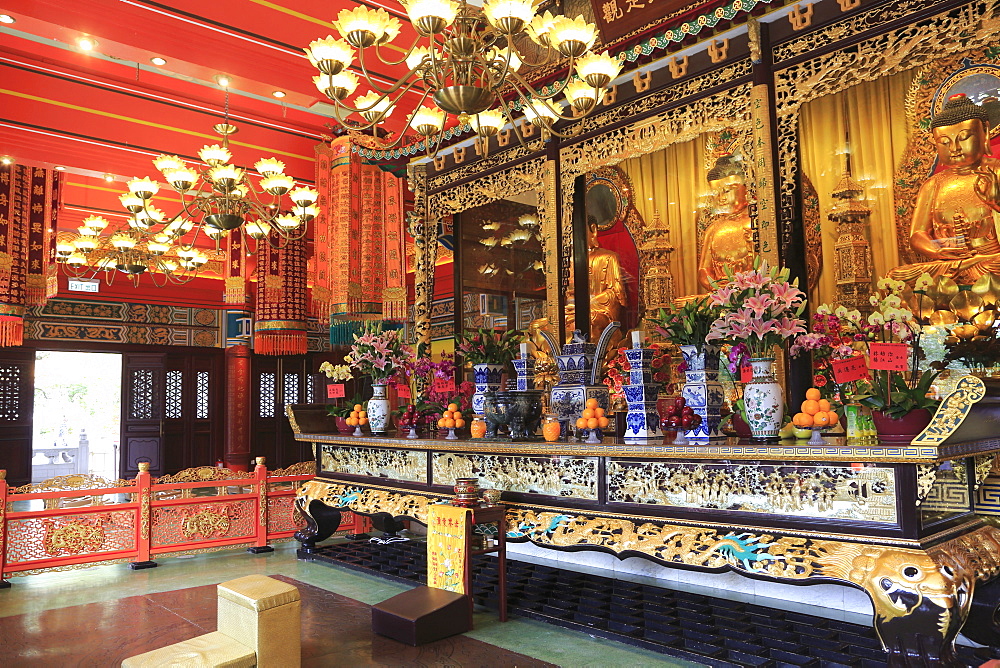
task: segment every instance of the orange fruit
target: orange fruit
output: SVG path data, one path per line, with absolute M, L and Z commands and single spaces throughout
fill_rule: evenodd
M 583 409 L 581 417 L 585 419 L 590 419 L 596 417 L 593 410 L 589 408 L 588 408 L 584 410 Z
M 805 396 L 807 400 L 811 400 L 818 401 L 821 397 L 821 393 L 819 389 L 815 388 L 810 388 L 806 391 Z
M 355 410 L 351 412 L 350 417 L 356 419 L 360 417 L 359 412 L 360 411 Z
M 804 428 L 812 426 L 814 421 L 813 416 L 804 412 L 800 412 L 794 416 L 792 421 L 795 426 Z
M 353 406 L 353 410 L 355 411 L 359 411 L 363 410 L 363 406 L 360 404 L 356 404 Z
M 438 420 L 437 424 L 439 428 L 444 428 L 446 425 L 446 418 L 443 417 Z
M 586 408 L 593 409 L 598 407 L 598 400 L 595 398 L 589 398 L 586 402 Z
M 818 402 L 815 400 L 808 399 L 801 403 L 801 411 L 810 415 L 814 415 L 820 410 Z
M 462 414 L 460 411 L 456 410 L 457 411 L 453 411 L 452 416 L 454 419 L 458 420 L 463 418 Z
M 818 399 L 819 410 L 823 412 L 827 412 L 831 411 L 831 403 L 826 399 Z
M 576 422 L 576 426 L 578 429 L 582 429 L 587 428 L 587 419 L 580 417 Z
M 362 425 L 367 425 L 369 421 L 368 418 L 359 418 L 359 424 Z
M 347 418 L 347 424 L 351 426 L 357 426 L 359 423 L 357 418 L 352 416 L 352 417 Z
M 813 416 L 814 424 L 817 426 L 827 426 L 830 422 L 830 413 L 823 411 L 819 411 Z
M 367 416 L 367 412 L 363 410 L 361 411 L 359 411 L 358 417 L 361 418 L 366 418 Z
M 446 418 L 444 419 L 445 425 L 443 425 L 447 428 L 454 428 L 456 425 L 456 421 L 452 418 Z
M 448 403 L 447 410 L 450 411 L 456 411 L 460 410 L 458 405 L 454 403 L 450 403 L 449 405 Z
M 594 409 L 593 408 L 594 416 L 595 417 L 600 418 L 605 416 L 605 412 L 603 408 L 598 407 Z
M 590 417 L 592 418 L 587 419 L 587 428 L 593 429 L 598 427 L 599 420 L 595 417 Z
M 603 416 L 599 416 L 597 419 L 598 423 L 598 427 L 603 429 L 609 427 L 609 419 Z
M 455 420 L 455 428 L 459 429 L 464 427 L 466 423 L 467 422 L 463 419 L 459 418 Z

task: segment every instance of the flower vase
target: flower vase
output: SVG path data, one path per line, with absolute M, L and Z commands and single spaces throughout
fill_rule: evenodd
M 484 393 L 499 391 L 501 384 L 501 380 L 505 365 L 501 364 L 482 363 L 473 365 L 474 381 L 476 390 L 472 397 L 472 409 L 474 414 L 480 415 L 484 415 L 485 399 Z
M 746 420 L 750 427 L 751 437 L 755 440 L 777 441 L 778 431 L 782 425 L 784 406 L 782 390 L 775 378 L 773 371 L 774 358 L 750 358 L 753 375 L 752 380 L 744 387 L 744 400 L 746 411 Z
M 660 419 L 657 410 L 657 405 L 660 383 L 654 382 L 651 364 L 655 351 L 650 348 L 643 348 L 636 346 L 624 351 L 630 367 L 628 374 L 628 383 L 622 386 L 628 407 L 624 437 L 626 443 L 641 442 L 645 439 L 662 439 L 663 435 L 660 429 Z
M 689 442 L 705 443 L 711 440 L 721 440 L 726 438 L 719 428 L 724 397 L 723 385 L 718 381 L 719 365 L 719 346 L 707 345 L 680 345 L 686 367 L 685 372 L 685 382 L 682 389 L 682 396 L 687 404 L 701 419 L 699 426 L 693 429 L 686 430 L 684 436 Z
M 386 394 L 387 386 L 385 382 L 376 382 L 372 384 L 373 390 L 373 397 L 367 402 L 367 412 L 368 422 L 370 430 L 373 435 L 384 435 L 388 433 L 388 421 L 390 410 L 390 404 Z

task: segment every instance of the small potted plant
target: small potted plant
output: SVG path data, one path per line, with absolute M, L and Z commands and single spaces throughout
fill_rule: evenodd
M 328 415 L 335 416 L 338 432 L 342 434 L 349 434 L 353 433 L 354 429 L 347 421 L 355 405 L 363 404 L 363 400 L 361 394 L 356 394 L 354 397 L 341 404 L 328 406 Z

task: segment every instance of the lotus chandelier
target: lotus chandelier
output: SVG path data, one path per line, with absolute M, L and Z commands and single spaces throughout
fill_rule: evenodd
M 461 0 L 400 0 L 418 36 L 400 60 L 387 59 L 380 49 L 400 34 L 400 21 L 385 11 L 362 6 L 341 11 L 333 23 L 343 39 L 331 36 L 313 41 L 305 51 L 311 63 L 321 72 L 313 82 L 336 105 L 335 121 L 353 131 L 373 128 L 394 112 L 410 89 L 420 90 L 421 99 L 408 113 L 407 125 L 423 137 L 427 155 L 438 153 L 448 113 L 456 116 L 460 124 L 469 124 L 480 137 L 494 136 L 509 123 L 522 143 L 523 138 L 515 119 L 521 112 L 529 123 L 561 137 L 554 123 L 592 113 L 609 83 L 619 74 L 623 63 L 613 56 L 591 52 L 597 36 L 596 27 L 579 16 L 574 19 L 549 13 L 536 14 L 533 0 L 487 0 L 481 9 Z M 533 72 L 564 60 L 569 77 L 545 91 L 528 82 Z M 367 67 L 373 58 L 390 67 L 405 63 L 410 72 L 388 88 L 373 79 Z M 362 82 L 355 72 L 359 72 L 369 90 L 346 102 Z M 528 50 L 533 42 L 543 52 L 533 61 Z M 391 142 L 382 147 L 391 148 L 402 142 L 402 132 Z

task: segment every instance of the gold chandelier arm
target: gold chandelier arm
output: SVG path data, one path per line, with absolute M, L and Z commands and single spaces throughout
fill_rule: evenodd
M 502 109 L 506 117 L 510 120 L 514 133 L 517 138 L 519 143 L 522 147 L 526 147 L 527 145 L 515 119 L 515 111 L 507 103 L 503 98 L 498 98 Z
M 517 55 L 524 65 L 530 68 L 540 67 L 549 64 L 558 59 L 558 51 L 550 45 L 546 45 L 543 54 L 543 59 L 536 61 L 532 61 L 523 54 L 521 50 L 517 48 L 513 41 L 512 36 L 508 36 L 508 48 Z
M 408 90 L 415 85 L 417 79 L 409 80 L 419 67 L 412 68 L 392 86 L 387 88 L 382 87 L 373 79 L 366 66 L 364 56 L 365 48 L 358 51 L 358 63 L 367 86 L 379 94 L 381 98 L 391 95 L 405 85 L 405 90 Z
M 413 80 L 406 84 L 398 94 L 395 99 L 389 97 L 398 90 L 398 86 L 388 93 L 380 94 L 379 99 L 370 107 L 363 109 L 353 107 L 334 97 L 327 95 L 337 109 L 342 110 L 349 114 L 353 113 L 362 114 L 380 103 L 387 98 L 390 98 L 390 106 L 395 106 L 408 91 L 415 86 L 417 80 Z M 367 130 L 384 120 L 384 116 L 381 116 L 375 120 L 353 127 L 349 126 L 344 126 L 354 130 Z M 429 91 L 420 91 L 423 96 L 417 106 L 421 106 Z
M 388 66 L 396 66 L 404 63 L 409 58 L 413 51 L 420 43 L 424 36 L 417 34 L 413 42 L 409 48 L 404 51 L 404 55 L 398 60 L 385 59 L 382 55 L 381 47 L 384 45 L 376 43 L 374 46 L 374 53 L 380 62 Z M 428 40 L 432 47 L 437 45 L 438 43 L 434 38 Z M 359 61 L 360 59 L 360 54 L 368 49 L 363 48 L 359 50 Z

